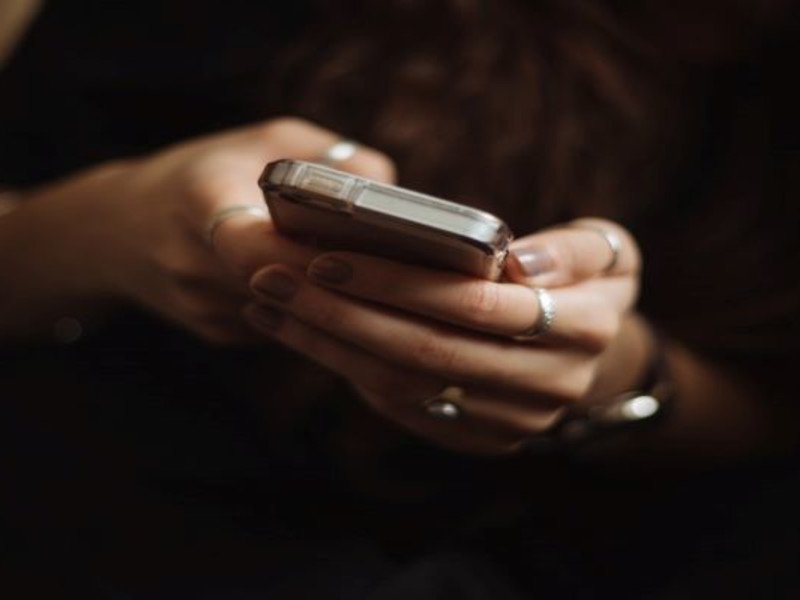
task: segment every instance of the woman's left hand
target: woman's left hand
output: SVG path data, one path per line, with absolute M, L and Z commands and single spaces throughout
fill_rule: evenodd
M 630 310 L 637 296 L 640 256 L 633 238 L 617 224 L 595 219 L 582 219 L 562 228 L 549 229 L 514 242 L 513 252 L 517 259 L 506 272 L 513 282 L 492 282 L 349 252 L 327 252 L 315 258 L 306 272 L 284 265 L 271 265 L 256 272 L 250 283 L 259 300 L 245 308 L 245 316 L 255 328 L 349 379 L 374 409 L 404 427 L 449 449 L 480 454 L 500 454 L 514 451 L 555 424 L 568 406 L 590 399 L 596 389 L 614 389 L 606 374 L 615 371 L 606 358 L 619 336 L 624 315 Z M 547 288 L 556 309 L 551 331 L 527 341 L 516 338 L 539 320 L 541 309 L 535 287 Z M 425 408 L 426 402 L 450 386 L 461 413 L 455 420 L 436 419 Z M 606 231 L 620 243 L 616 251 L 602 232 Z

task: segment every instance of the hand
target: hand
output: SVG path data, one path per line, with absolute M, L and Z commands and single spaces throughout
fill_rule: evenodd
M 340 136 L 302 120 L 285 118 L 184 143 L 145 158 L 113 162 L 38 191 L 24 214 L 39 213 L 57 228 L 61 246 L 57 266 L 74 287 L 79 284 L 84 294 L 121 298 L 144 306 L 213 343 L 245 342 L 253 337 L 252 330 L 241 321 L 240 310 L 249 297 L 246 281 L 257 267 L 279 262 L 303 269 L 317 251 L 277 235 L 269 220 L 242 213 L 221 223 L 214 233 L 213 247 L 206 235 L 212 216 L 231 206 L 265 207 L 256 181 L 268 161 L 285 157 L 314 160 Z M 357 153 L 339 167 L 370 178 L 392 180 L 393 165 L 382 153 L 360 146 Z
M 495 283 L 354 253 L 334 252 L 319 255 L 306 270 L 292 265 L 271 265 L 256 272 L 250 286 L 261 298 L 244 312 L 253 326 L 349 379 L 373 408 L 406 428 L 448 448 L 471 453 L 511 453 L 553 425 L 569 405 L 589 400 L 594 390 L 613 390 L 614 382 L 605 381 L 610 352 L 620 334 L 622 318 L 634 302 L 638 288 L 639 254 L 633 239 L 616 224 L 585 219 L 571 227 L 550 230 L 516 241 L 517 270 L 509 270 L 515 282 Z M 520 341 L 513 339 L 539 319 L 538 300 L 532 286 L 547 286 L 558 309 L 552 330 L 540 339 Z M 464 414 L 455 421 L 434 420 L 423 408 L 423 403 L 451 384 L 466 391 L 458 402 Z M 612 271 L 605 271 L 612 257 L 611 247 L 601 234 L 579 225 L 601 226 L 617 235 L 622 245 Z

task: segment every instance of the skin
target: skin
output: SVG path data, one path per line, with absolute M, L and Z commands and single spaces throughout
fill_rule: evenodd
M 276 234 L 269 220 L 241 214 L 222 223 L 215 231 L 213 246 L 207 240 L 207 229 L 214 215 L 228 207 L 244 205 L 265 207 L 256 182 L 267 161 L 285 157 L 314 158 L 339 137 L 306 121 L 287 118 L 175 145 L 151 156 L 101 165 L 31 193 L 21 208 L 0 220 L 0 287 L 6 291 L 0 300 L 0 338 L 49 337 L 52 322 L 65 314 L 92 314 L 102 307 L 123 303 L 139 304 L 214 344 L 242 343 L 257 339 L 238 315 L 248 296 L 246 281 L 255 268 L 278 261 L 301 268 L 318 252 Z M 393 166 L 383 154 L 365 148 L 340 167 L 374 179 L 392 180 Z
M 264 207 L 256 181 L 267 161 L 285 157 L 313 160 L 340 137 L 305 121 L 287 118 L 186 142 L 147 157 L 105 164 L 32 192 L 23 206 L 0 221 L 0 340 L 49 339 L 53 322 L 63 315 L 93 315 L 121 304 L 137 304 L 214 344 L 259 344 L 271 339 L 300 352 L 349 380 L 368 404 L 385 417 L 443 447 L 472 454 L 509 454 L 552 426 L 568 407 L 580 403 L 600 403 L 638 385 L 652 358 L 652 340 L 646 324 L 633 310 L 639 284 L 640 257 L 634 239 L 616 223 L 587 220 L 523 237 L 513 247 L 517 254 L 536 249 L 550 256 L 550 269 L 533 277 L 509 271 L 510 281 L 495 283 L 353 253 L 325 252 L 287 240 L 276 232 L 269 219 L 240 214 L 221 223 L 209 242 L 208 229 L 216 214 L 232 206 Z M 634 436 L 614 444 L 609 453 L 615 458 L 643 455 L 687 456 L 693 463 L 748 455 L 778 446 L 786 437 L 751 385 L 672 342 L 667 348 L 679 401 L 670 422 L 642 439 Z M 464 417 L 453 423 L 431 419 L 419 405 L 453 383 L 463 388 Z M 395 179 L 392 162 L 377 151 L 362 146 L 355 156 L 337 167 L 367 177 L 390 182 Z M 525 341 L 512 339 L 539 319 L 534 285 L 548 287 L 558 308 L 554 329 L 544 338 Z M 589 224 L 614 232 L 623 244 L 614 270 L 606 272 L 612 253 L 601 235 L 581 227 Z M 319 276 L 326 261 L 334 261 L 348 276 L 334 281 Z
M 244 311 L 251 323 L 348 378 L 376 410 L 420 434 L 454 450 L 478 453 L 512 452 L 526 439 L 551 427 L 568 405 L 584 399 L 595 382 L 601 354 L 618 333 L 620 316 L 629 309 L 635 297 L 638 256 L 630 238 L 612 224 L 603 223 L 621 234 L 627 244 L 615 270 L 603 278 L 598 276 L 611 257 L 608 245 L 598 233 L 577 229 L 552 231 L 522 239 L 519 246 L 534 245 L 562 258 L 562 269 L 517 283 L 496 283 L 352 253 L 334 252 L 317 257 L 305 272 L 285 265 L 271 266 L 257 272 L 250 283 L 262 302 Z M 538 304 L 532 285 L 561 281 L 551 292 L 559 312 L 552 331 L 541 343 L 511 340 L 538 319 Z M 469 391 L 461 403 L 469 418 L 455 424 L 432 420 L 419 406 L 421 399 L 432 397 L 449 384 L 456 384 Z M 319 276 L 331 260 L 350 276 L 334 283 Z M 586 305 L 593 306 L 592 318 L 583 318 Z
M 546 249 L 553 259 L 552 269 L 535 277 L 519 277 L 513 282 L 494 283 L 349 252 L 319 254 L 306 269 L 273 264 L 256 272 L 249 283 L 257 298 L 242 313 L 254 328 L 347 378 L 372 409 L 409 430 L 441 446 L 459 452 L 481 455 L 516 454 L 535 436 L 546 432 L 571 405 L 604 403 L 618 394 L 638 388 L 653 357 L 653 337 L 647 323 L 632 310 L 638 288 L 640 258 L 634 239 L 615 223 L 592 219 L 521 238 L 515 245 L 516 253 L 531 247 Z M 623 435 L 589 449 L 589 457 L 627 466 L 640 462 L 693 469 L 781 450 L 793 434 L 782 430 L 751 384 L 668 340 L 666 348 L 678 399 L 671 418 L 656 431 Z M 533 286 L 548 286 L 558 311 L 553 329 L 542 339 L 519 341 L 512 339 L 540 317 Z M 466 391 L 458 401 L 464 416 L 453 422 L 432 419 L 420 405 L 453 383 Z M 602 236 L 577 226 L 589 224 L 615 232 L 623 244 L 613 271 L 605 272 L 611 252 Z M 335 280 L 323 277 L 331 260 L 346 275 Z

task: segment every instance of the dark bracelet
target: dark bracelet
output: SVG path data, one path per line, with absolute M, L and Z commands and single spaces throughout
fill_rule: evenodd
M 560 450 L 574 448 L 624 432 L 642 429 L 653 426 L 668 416 L 673 396 L 673 383 L 663 341 L 659 334 L 654 333 L 653 357 L 646 376 L 640 388 L 620 394 L 611 401 L 603 404 L 569 409 L 556 424 L 543 435 L 533 438 L 528 447 L 532 452 Z

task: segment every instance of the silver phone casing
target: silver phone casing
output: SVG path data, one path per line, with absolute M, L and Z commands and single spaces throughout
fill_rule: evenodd
M 500 279 L 513 235 L 505 223 L 491 214 L 469 207 L 398 187 L 371 181 L 315 163 L 285 159 L 269 163 L 259 181 L 272 217 L 279 231 L 295 237 L 306 239 L 330 249 L 364 252 L 430 267 L 453 270 L 492 280 Z

